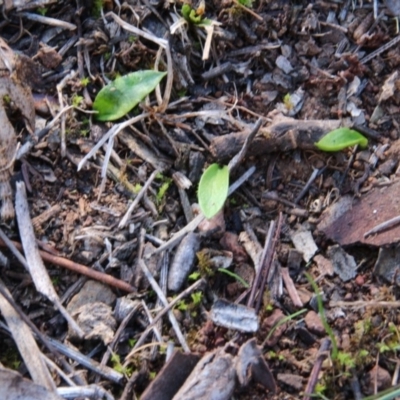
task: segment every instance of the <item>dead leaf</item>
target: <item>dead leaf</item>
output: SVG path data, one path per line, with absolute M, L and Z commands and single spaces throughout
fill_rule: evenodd
M 57 393 L 50 391 L 43 387 L 23 378 L 19 373 L 5 368 L 0 368 L 0 378 L 1 396 L 2 400 L 16 400 L 14 399 L 23 400 L 63 400 Z
M 14 210 L 12 202 L 12 190 L 9 182 L 12 174 L 17 151 L 17 135 L 12 123 L 7 114 L 7 109 L 18 110 L 24 120 L 26 128 L 32 134 L 35 126 L 35 115 L 34 102 L 29 87 L 21 83 L 16 76 L 11 75 L 11 71 L 16 67 L 16 59 L 12 51 L 2 39 L 0 42 L 0 69 L 8 71 L 0 77 L 0 125 L 2 129 L 0 131 L 0 200 L 3 202 L 0 210 L 0 220 L 6 220 L 14 217 Z
M 400 180 L 388 186 L 374 188 L 360 199 L 354 199 L 350 196 L 344 196 L 337 202 L 324 211 L 321 221 L 317 227 L 321 231 L 329 238 L 334 241 L 343 246 L 359 243 L 367 244 L 375 246 L 383 246 L 400 242 L 400 224 L 391 228 L 372 235 L 365 236 L 366 233 L 378 225 L 400 215 L 400 204 L 398 200 L 398 194 L 400 190 Z

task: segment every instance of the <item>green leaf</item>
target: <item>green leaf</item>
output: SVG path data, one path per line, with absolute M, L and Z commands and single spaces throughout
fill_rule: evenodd
M 358 144 L 362 148 L 366 148 L 368 145 L 368 139 L 356 131 L 352 130 L 348 128 L 339 128 L 328 133 L 323 137 L 315 144 L 318 149 L 329 152 L 339 151 L 348 147 L 353 146 Z
M 117 78 L 111 83 L 104 87 L 97 95 L 93 105 L 93 109 L 99 112 L 95 117 L 100 121 L 110 121 L 118 119 L 124 116 L 130 111 L 150 93 L 151 93 L 166 74 L 166 72 L 161 72 L 149 70 L 144 70 L 131 73 L 122 77 Z
M 193 303 L 194 306 L 196 306 L 200 304 L 202 299 L 202 292 L 200 291 L 194 293 L 192 293 L 191 296 Z
M 182 7 L 181 12 L 182 16 L 186 21 L 195 25 L 204 26 L 211 25 L 212 21 L 212 20 L 205 18 L 204 17 L 204 20 L 202 15 L 197 14 L 196 10 L 192 9 L 190 5 L 185 3 Z
M 222 268 L 218 268 L 218 271 L 222 273 L 224 273 L 230 276 L 238 281 L 246 288 L 250 287 L 249 286 L 249 284 L 243 279 L 238 275 L 226 269 Z
M 227 166 L 220 166 L 217 164 L 211 164 L 204 172 L 200 180 L 198 191 L 198 198 L 200 207 L 204 215 L 209 219 L 211 218 L 219 212 L 223 206 L 228 195 L 229 181 L 229 170 Z
M 201 276 L 200 272 L 196 272 L 198 271 L 194 272 L 188 276 L 188 280 L 193 281 L 194 281 L 198 280 Z
M 191 8 L 189 4 L 184 4 L 182 7 L 181 12 L 182 16 L 189 22 L 194 23 L 192 24 L 197 24 L 201 22 L 202 17 L 201 15 L 197 15 L 195 10 Z

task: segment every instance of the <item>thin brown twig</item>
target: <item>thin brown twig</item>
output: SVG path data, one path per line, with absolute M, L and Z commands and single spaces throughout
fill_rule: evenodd
M 256 312 L 258 313 L 260 309 L 263 298 L 263 294 L 271 268 L 274 258 L 276 245 L 278 241 L 281 231 L 282 224 L 283 218 L 282 212 L 280 211 L 277 224 L 272 242 L 265 259 L 265 264 L 263 264 L 264 268 L 262 281 L 260 286 L 259 291 L 256 308 Z
M 267 256 L 267 249 L 269 249 L 271 245 L 273 235 L 275 227 L 275 222 L 271 221 L 268 232 L 266 237 L 262 255 L 259 264 L 255 266 L 256 268 L 256 276 L 253 282 L 253 284 L 247 304 L 249 307 L 253 306 L 256 296 L 258 287 L 260 286 L 260 282 L 262 275 L 261 276 L 263 266 L 265 263 Z
M 328 351 L 330 347 L 331 343 L 330 339 L 324 339 L 320 347 L 317 358 L 315 362 L 312 370 L 305 390 L 305 394 L 302 400 L 311 400 L 311 397 L 317 383 L 319 374 L 322 366 L 323 361 L 328 357 Z
M 71 72 L 66 75 L 56 87 L 58 95 L 58 99 L 60 107 L 64 107 L 64 103 L 63 98 L 62 91 L 66 85 L 68 81 L 74 79 L 75 77 L 78 73 L 78 71 L 72 70 Z M 65 125 L 66 123 L 66 115 L 62 113 L 61 118 L 60 124 L 61 132 L 61 156 L 64 158 L 66 155 L 66 133 L 65 135 L 66 129 Z
M 135 208 L 139 203 L 142 198 L 157 175 L 160 171 L 155 169 L 148 179 L 145 184 L 137 195 L 135 199 L 131 204 L 125 214 L 121 220 L 119 224 L 119 228 L 121 229 L 125 227 L 131 215 Z
M 329 302 L 330 306 L 335 307 L 352 308 L 357 309 L 366 307 L 381 308 L 389 308 L 398 309 L 400 306 L 400 301 L 379 301 L 375 300 L 369 301 L 357 300 L 359 301 L 352 301 L 348 302 L 344 301 L 333 301 Z
M 136 291 L 134 287 L 123 281 L 112 276 L 92 269 L 81 264 L 76 263 L 68 259 L 59 256 L 55 256 L 43 251 L 38 251 L 44 261 L 60 266 L 93 279 L 117 288 L 121 290 L 125 291 L 129 293 Z M 8 241 L 19 250 L 23 249 L 20 243 L 13 241 Z M 0 246 L 9 247 L 9 245 L 2 237 L 0 240 Z
M 245 6 L 240 3 L 239 1 L 235 0 L 234 1 L 234 3 L 241 9 L 248 13 L 256 19 L 261 22 L 263 22 L 264 21 L 262 17 L 252 10 Z
M 379 233 L 385 230 L 392 228 L 400 223 L 400 216 L 395 216 L 397 217 L 392 218 L 377 225 L 376 226 L 365 233 L 364 234 L 364 238 L 370 235 Z
M 258 132 L 262 124 L 262 120 L 260 117 L 256 122 L 252 130 L 247 137 L 241 149 L 231 160 L 228 165 L 228 170 L 229 168 L 230 173 L 239 165 L 245 156 L 248 149 L 252 141 Z
M 371 53 L 367 56 L 360 60 L 361 65 L 362 64 L 365 64 L 374 58 L 379 55 L 383 52 L 387 50 L 392 47 L 400 41 L 400 35 L 397 35 L 396 37 L 375 51 Z

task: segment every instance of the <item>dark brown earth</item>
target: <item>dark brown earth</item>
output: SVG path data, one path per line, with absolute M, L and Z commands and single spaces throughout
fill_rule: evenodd
M 163 398 L 156 379 L 178 380 L 179 372 L 163 372 L 167 342 L 182 350 L 182 345 L 167 317 L 158 326 L 161 337 L 148 336 L 138 350 L 130 353 L 150 321 L 143 304 L 153 319 L 163 308 L 142 270 L 143 261 L 158 282 L 164 267 L 187 267 L 198 275 L 187 278 L 174 291 L 163 288 L 169 302 L 200 278 L 204 280 L 172 310 L 190 351 L 200 357 L 218 350 L 215 357 L 236 358 L 243 344 L 254 337 L 273 378 L 249 366 L 247 383 L 240 385 L 234 372 L 232 379 L 235 399 L 306 399 L 308 390 L 330 400 L 359 399 L 397 386 L 400 340 L 398 259 L 399 135 L 400 113 L 400 50 L 394 17 L 399 1 L 381 3 L 375 20 L 371 3 L 332 2 L 247 1 L 247 8 L 232 0 L 191 3 L 196 17 L 215 21 L 208 58 L 204 51 L 207 30 L 187 20 L 171 34 L 171 26 L 181 19 L 182 1 L 143 0 L 123 2 L 60 2 L 32 8 L 4 3 L 0 35 L 17 61 L 12 73 L 5 66 L 0 78 L 19 87 L 30 86 L 36 111 L 36 135 L 28 133 L 21 104 L 9 104 L 3 91 L 3 108 L 19 142 L 33 141 L 33 148 L 16 160 L 10 184 L 24 180 L 35 234 L 54 288 L 69 313 L 86 321 L 85 339 L 77 338 L 52 303 L 38 292 L 29 274 L 4 244 L 2 250 L 10 261 L 0 268 L 0 277 L 23 312 L 39 331 L 124 374 L 119 383 L 100 376 L 59 353 L 55 355 L 37 338 L 41 350 L 62 368 L 65 361 L 82 377 L 77 386 L 96 384 L 118 399 L 138 399 L 147 387 L 153 399 Z M 141 69 L 167 70 L 169 59 L 155 42 L 126 30 L 127 25 L 167 40 L 172 56 L 173 84 L 169 99 L 159 103 L 154 92 L 125 118 L 102 124 L 90 112 L 97 93 L 110 80 Z M 197 188 L 203 170 L 214 162 L 227 165 L 238 152 L 259 118 L 262 124 L 241 162 L 230 174 L 232 184 L 254 165 L 256 171 L 228 198 L 221 214 L 205 225 L 198 226 L 185 251 L 193 252 L 176 261 L 176 244 L 163 251 L 155 251 L 198 215 Z M 217 298 L 249 306 L 260 323 L 256 333 L 229 327 L 210 319 L 210 311 Z M 367 148 L 352 147 L 336 152 L 320 152 L 313 143 L 338 126 L 351 127 L 369 139 Z M 116 123 L 147 113 L 146 117 L 120 132 L 115 138 L 106 179 L 101 183 L 105 146 L 78 171 L 79 162 Z M 0 333 L 0 363 L 31 378 L 3 318 Z M 155 169 L 159 172 L 125 224 L 119 222 Z M 20 230 L 15 219 L 3 219 L 2 229 L 10 240 L 21 242 Z M 273 239 L 264 246 L 267 256 L 259 276 L 267 275 L 265 287 L 259 285 L 254 268 L 258 264 L 269 229 Z M 27 12 L 71 24 L 56 28 L 47 20 L 36 22 L 26 16 Z M 249 291 L 233 276 L 219 271 L 220 262 L 228 262 L 230 271 L 251 285 Z M 128 298 L 132 315 L 118 318 L 116 309 Z M 66 111 L 50 131 L 42 130 L 68 105 L 76 106 Z M 195 362 L 179 359 L 173 368 L 190 371 Z M 75 315 L 71 300 L 82 305 L 98 304 Z M 100 279 L 105 286 L 93 286 L 85 295 L 86 282 Z M 1 154 L 9 154 L 4 132 L 0 136 Z M 207 387 L 228 387 L 214 375 Z M 56 387 L 68 386 L 62 377 L 52 374 Z M 7 181 L 9 164 L 3 160 L 1 173 Z M 107 326 L 106 333 L 97 331 L 100 321 Z M 193 183 L 189 188 L 181 183 L 185 176 Z M 318 289 L 313 288 L 305 273 L 309 274 Z M 161 96 L 166 88 L 166 78 L 161 83 Z M 317 291 L 323 303 L 318 307 Z

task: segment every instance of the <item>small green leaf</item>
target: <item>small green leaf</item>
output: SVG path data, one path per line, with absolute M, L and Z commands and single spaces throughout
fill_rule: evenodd
M 253 0 L 238 0 L 239 4 L 241 4 L 241 5 L 246 7 L 251 8 L 253 4 Z
M 193 281 L 194 281 L 198 280 L 201 276 L 200 272 L 194 272 L 188 276 L 188 280 Z
M 318 149 L 329 152 L 339 151 L 351 146 L 358 145 L 362 148 L 366 148 L 368 145 L 368 139 L 356 131 L 352 130 L 348 128 L 339 128 L 328 133 L 323 137 L 315 144 Z
M 98 112 L 96 118 L 101 121 L 110 121 L 118 119 L 124 116 L 130 111 L 150 93 L 151 93 L 166 74 L 166 72 L 161 72 L 149 70 L 144 70 L 131 73 L 127 75 L 117 78 L 111 83 L 104 87 L 97 95 L 92 108 Z
M 186 21 L 195 25 L 203 26 L 207 26 L 212 24 L 212 20 L 205 18 L 204 17 L 204 20 L 202 15 L 197 13 L 196 10 L 192 9 L 190 5 L 185 3 L 182 7 L 181 12 L 182 16 Z
M 227 166 L 220 166 L 217 164 L 211 164 L 204 172 L 200 180 L 198 191 L 198 198 L 200 207 L 204 215 L 209 219 L 211 218 L 219 212 L 223 206 L 228 195 L 229 181 L 229 170 Z
M 222 268 L 218 268 L 218 271 L 222 273 L 224 273 L 230 276 L 238 281 L 246 288 L 250 287 L 249 286 L 249 284 L 243 279 L 238 275 L 226 269 Z
M 202 293 L 203 292 L 199 291 L 191 294 L 192 302 L 193 300 L 193 305 L 196 306 L 200 304 L 202 299 Z
M 182 16 L 189 22 L 194 23 L 192 24 L 197 24 L 201 22 L 202 17 L 201 15 L 197 15 L 195 10 L 191 8 L 192 7 L 188 4 L 184 4 L 182 7 L 181 12 Z

